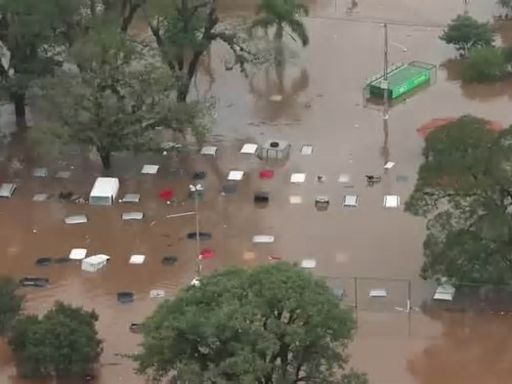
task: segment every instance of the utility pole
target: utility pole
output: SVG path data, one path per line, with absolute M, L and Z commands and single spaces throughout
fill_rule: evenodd
M 384 68 L 383 79 L 382 83 L 384 92 L 384 98 L 383 119 L 388 120 L 389 101 L 389 97 L 388 92 L 389 92 L 388 81 L 388 68 L 389 64 L 388 59 L 388 51 L 389 47 L 388 38 L 388 26 L 386 22 L 384 25 L 384 39 L 385 37 L 384 46 Z
M 195 184 L 189 186 L 190 191 L 194 194 L 195 210 L 195 222 L 196 244 L 196 276 L 195 280 L 199 280 L 201 276 L 202 268 L 202 258 L 200 252 L 200 245 L 199 222 L 199 214 L 198 205 L 199 194 L 203 189 L 200 184 Z

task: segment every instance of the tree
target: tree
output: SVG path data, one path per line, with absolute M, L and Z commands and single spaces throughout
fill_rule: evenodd
M 157 148 L 155 129 L 162 125 L 183 132 L 187 129 L 186 123 L 194 129 L 201 123 L 201 106 L 194 105 L 185 110 L 175 107 L 169 100 L 173 90 L 169 82 L 162 82 L 162 70 L 144 61 L 134 45 L 126 37 L 110 27 L 101 27 L 89 32 L 88 36 L 76 43 L 72 51 L 72 57 L 80 70 L 59 71 L 58 75 L 41 83 L 40 89 L 36 100 L 40 110 L 52 124 L 42 127 L 33 133 L 33 137 L 44 144 L 54 144 L 58 146 L 79 144 L 96 150 L 105 169 L 109 169 L 111 165 L 111 153 L 121 151 L 145 151 Z M 196 115 L 191 115 L 189 110 L 193 110 Z M 185 116 L 190 119 L 183 122 Z
M 13 330 L 8 342 L 14 353 L 19 371 L 23 376 L 34 377 L 51 376 L 66 377 L 85 375 L 97 361 L 102 352 L 101 341 L 98 337 L 95 324 L 99 318 L 94 311 L 90 312 L 80 308 L 70 306 L 57 301 L 52 309 L 40 318 L 34 315 L 23 316 L 16 320 Z
M 243 71 L 245 64 L 254 58 L 250 50 L 245 46 L 241 35 L 231 30 L 226 26 L 221 24 L 217 11 L 217 0 L 171 0 L 167 1 L 157 0 L 149 0 L 145 10 L 150 28 L 161 54 L 162 60 L 177 80 L 177 87 L 176 98 L 178 102 L 186 102 L 192 80 L 196 74 L 202 56 L 207 52 L 214 41 L 222 41 L 229 47 L 234 56 L 234 65 L 239 65 Z
M 0 0 L 0 46 L 3 46 L 5 60 L 0 65 L 0 84 L 14 105 L 17 127 L 26 127 L 26 114 L 25 105 L 26 93 L 32 80 L 47 74 L 51 71 L 54 62 L 44 49 L 52 40 L 52 30 L 56 22 L 54 0 L 43 1 L 33 0 Z
M 448 44 L 453 44 L 460 53 L 467 56 L 469 52 L 472 48 L 492 46 L 494 41 L 494 34 L 489 23 L 480 23 L 475 19 L 467 15 L 459 15 L 451 21 L 447 28 L 440 37 L 441 40 Z
M 464 63 L 462 73 L 463 80 L 467 82 L 479 82 L 496 81 L 504 78 L 509 72 L 507 60 L 504 52 L 501 48 L 489 47 L 482 47 L 473 49 Z
M 498 0 L 498 4 L 506 10 L 508 11 L 512 11 L 512 0 Z
M 309 10 L 306 4 L 301 0 L 261 0 L 256 13 L 261 16 L 253 21 L 251 28 L 260 28 L 266 31 L 271 28 L 275 28 L 274 39 L 277 42 L 282 42 L 284 36 L 285 28 L 290 30 L 292 38 L 297 37 L 304 47 L 309 44 L 309 37 L 305 26 L 300 17 L 309 15 Z
M 5 335 L 20 312 L 22 307 L 23 297 L 16 294 L 17 285 L 16 282 L 9 278 L 5 277 L 0 277 L 0 336 Z
M 354 331 L 354 319 L 349 311 L 341 307 L 325 283 L 304 271 L 285 263 L 257 267 L 253 270 L 229 269 L 202 279 L 199 286 L 186 288 L 172 301 L 164 301 L 143 324 L 142 352 L 133 357 L 138 365 L 138 372 L 146 374 L 158 382 L 172 378 L 178 382 L 207 383 L 366 383 L 365 376 L 352 371 L 344 375 L 340 374 L 345 368 L 348 361 L 346 349 Z
M 490 130 L 486 121 L 469 116 L 465 116 L 429 134 L 426 139 L 424 152 L 425 160 L 419 170 L 417 182 L 413 192 L 406 204 L 406 210 L 415 215 L 428 217 L 427 235 L 423 245 L 425 259 L 421 272 L 423 278 L 448 278 L 458 282 L 493 283 L 509 283 L 512 279 L 512 130 L 508 128 L 499 133 Z

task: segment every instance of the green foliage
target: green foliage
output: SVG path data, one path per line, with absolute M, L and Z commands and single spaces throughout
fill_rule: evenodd
M 34 315 L 24 316 L 16 320 L 9 341 L 9 345 L 13 350 L 19 371 L 23 376 L 32 377 L 50 376 L 65 377 L 84 375 L 97 362 L 102 351 L 101 344 L 94 325 L 98 319 L 96 313 L 57 302 L 53 308 L 40 318 Z
M 502 79 L 510 73 L 506 55 L 503 49 L 491 47 L 484 47 L 471 50 L 469 56 L 465 61 L 463 66 L 462 75 L 463 80 L 467 82 L 481 82 L 496 81 Z
M 9 331 L 12 324 L 21 310 L 23 300 L 22 296 L 16 294 L 17 284 L 16 282 L 9 278 L 0 276 L 0 336 L 4 335 Z
M 113 27 L 99 27 L 89 32 L 87 37 L 76 42 L 71 51 L 72 58 L 77 68 L 59 72 L 56 76 L 41 82 L 36 99 L 36 106 L 50 123 L 33 132 L 33 136 L 44 148 L 53 145 L 57 148 L 77 144 L 95 149 L 101 158 L 104 169 L 110 167 L 112 153 L 122 151 L 149 151 L 159 147 L 155 129 L 163 124 L 167 127 L 185 134 L 187 127 L 194 133 L 204 134 L 206 119 L 200 105 L 178 107 L 170 101 L 174 90 L 172 84 L 168 81 L 162 82 L 163 69 L 146 62 L 133 43 Z M 194 115 L 186 108 L 194 109 Z
M 413 214 L 428 217 L 426 238 L 423 245 L 425 260 L 422 270 L 422 278 L 436 278 L 445 277 L 461 282 L 496 283 L 506 283 L 512 281 L 512 128 L 497 133 L 489 130 L 485 121 L 469 116 L 465 116 L 433 132 L 427 137 L 425 147 L 425 161 L 420 167 L 417 182 L 413 192 L 406 204 L 406 210 Z
M 492 46 L 494 41 L 494 34 L 489 23 L 481 23 L 470 16 L 466 15 L 459 15 L 451 21 L 447 28 L 440 37 L 441 40 L 448 44 L 454 45 L 459 53 L 467 55 L 472 48 Z
M 230 269 L 202 279 L 200 286 L 187 288 L 178 295 L 174 301 L 164 301 L 145 322 L 143 328 L 142 352 L 134 357 L 140 373 L 148 374 L 154 380 L 161 381 L 173 375 L 179 382 L 198 383 L 212 382 L 219 383 L 366 383 L 364 377 L 351 371 L 342 378 L 341 374 L 348 361 L 346 349 L 354 331 L 354 319 L 348 310 L 341 308 L 326 284 L 304 271 L 285 263 L 278 263 L 249 270 L 239 269 Z
M 307 5 L 301 0 L 261 0 L 257 12 L 261 16 L 252 23 L 251 29 L 259 28 L 267 31 L 271 28 L 275 28 L 275 32 L 274 36 L 275 40 L 281 42 L 284 36 L 284 27 L 288 28 L 293 36 L 297 37 L 304 47 L 309 44 L 309 37 L 305 26 L 300 17 L 308 15 L 309 11 Z
M 162 61 L 169 69 L 178 82 L 176 96 L 178 102 L 186 102 L 192 80 L 196 74 L 200 60 L 209 49 L 214 41 L 219 41 L 225 43 L 231 51 L 234 57 L 234 65 L 238 65 L 245 72 L 245 64 L 255 59 L 254 53 L 249 50 L 241 33 L 235 29 L 221 22 L 217 10 L 216 0 L 149 0 L 146 9 L 149 19 L 150 28 L 161 53 Z
M 512 0 L 498 0 L 497 3 L 505 9 L 508 10 L 512 10 Z

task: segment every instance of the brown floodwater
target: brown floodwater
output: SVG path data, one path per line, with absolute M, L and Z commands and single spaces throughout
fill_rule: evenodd
M 141 202 L 133 206 L 117 203 L 112 207 L 95 207 L 50 201 L 37 203 L 30 201 L 34 192 L 54 193 L 70 190 L 86 196 L 101 169 L 91 160 L 76 155 L 59 162 L 32 156 L 18 140 L 5 149 L 0 179 L 18 182 L 19 188 L 11 200 L 0 200 L 0 271 L 16 278 L 31 275 L 49 277 L 51 284 L 45 289 L 26 290 L 26 311 L 42 313 L 57 299 L 96 310 L 100 316 L 98 327 L 105 344 L 96 382 L 137 384 L 145 381 L 132 372 L 132 364 L 117 354 L 136 351 L 140 336 L 129 333 L 128 323 L 141 321 L 155 308 L 159 299 L 148 298 L 151 289 L 164 289 L 168 298 L 193 279 L 196 268 L 196 243 L 185 236 L 196 228 L 194 216 L 165 217 L 194 210 L 194 202 L 187 197 L 193 171 L 207 171 L 205 198 L 199 203 L 200 230 L 211 232 L 214 237 L 200 246 L 214 249 L 216 257 L 203 263 L 205 274 L 228 265 L 248 266 L 269 262 L 270 256 L 296 263 L 314 257 L 318 262 L 314 272 L 346 287 L 349 303 L 358 305 L 358 331 L 351 349 L 354 366 L 369 373 L 372 384 L 489 384 L 509 382 L 512 367 L 510 352 L 512 324 L 508 316 L 441 313 L 427 315 L 416 309 L 410 316 L 400 310 L 405 308 L 410 280 L 412 305 L 417 307 L 432 295 L 433 286 L 418 279 L 425 222 L 400 211 L 381 207 L 384 194 L 398 194 L 404 202 L 414 185 L 417 168 L 421 161 L 422 140 L 415 129 L 434 117 L 456 116 L 470 113 L 508 125 L 512 122 L 512 83 L 462 86 L 451 59 L 456 53 L 437 39 L 444 25 L 464 9 L 462 0 L 389 0 L 327 1 L 315 0 L 307 23 L 312 43 L 303 51 L 291 44 L 296 56 L 288 61 L 283 77 L 278 77 L 272 67 L 257 68 L 246 79 L 236 71 L 223 70 L 228 53 L 220 44 L 213 47 L 209 70 L 201 72 L 191 93 L 217 97 L 217 119 L 209 142 L 219 147 L 216 158 L 192 156 L 116 156 L 111 174 L 121 179 L 121 193 L 141 193 Z M 389 22 L 390 58 L 392 62 L 424 61 L 439 65 L 436 84 L 391 109 L 388 129 L 384 129 L 381 111 L 363 105 L 362 87 L 366 79 L 382 70 L 383 32 L 380 21 Z M 110 265 L 97 273 L 86 273 L 75 263 L 38 267 L 33 263 L 40 257 L 65 257 L 72 248 L 88 248 L 89 254 L 104 253 L 111 256 Z M 289 161 L 270 164 L 238 152 L 244 142 L 262 143 L 270 139 L 286 139 L 292 144 Z M 36 383 L 17 379 L 6 346 L 0 346 L 0 383 Z M 492 1 L 472 0 L 467 11 L 485 21 L 498 11 Z M 219 3 L 226 14 L 246 15 L 254 10 L 255 2 L 224 0 Z M 233 196 L 219 193 L 229 171 L 238 169 L 246 172 Z M 31 169 L 36 166 L 48 166 L 52 173 L 67 169 L 73 170 L 70 179 L 32 178 Z M 389 298 L 377 305 L 366 298 L 368 290 L 373 288 L 388 288 Z M 158 191 L 169 186 L 175 191 L 179 203 L 173 207 L 159 200 Z M 255 207 L 252 195 L 260 189 L 270 192 L 270 204 L 265 208 Z M 64 216 L 86 212 L 90 222 L 72 226 L 63 223 Z M 126 305 L 116 304 L 116 291 L 134 291 L 136 302 Z M 341 200 L 345 194 L 359 195 L 359 206 L 354 209 L 341 208 Z M 329 210 L 318 213 L 313 204 L 317 195 L 330 196 Z M 122 222 L 121 213 L 134 210 L 144 211 L 143 221 Z M 275 243 L 252 245 L 252 236 L 260 234 L 275 235 Z M 142 164 L 161 164 L 158 175 L 140 175 Z M 364 174 L 384 175 L 382 182 L 369 189 L 365 184 Z M 291 172 L 306 172 L 306 183 L 292 186 L 289 180 Z M 266 167 L 276 170 L 273 180 L 260 180 L 257 173 Z M 144 254 L 148 257 L 142 266 L 127 263 L 131 254 Z M 172 267 L 161 266 L 161 257 L 175 255 L 179 261 Z M 310 156 L 299 154 L 303 143 L 314 146 Z M 336 181 L 341 173 L 350 175 L 349 187 Z M 291 205 L 289 195 L 301 195 L 303 204 Z M 397 164 L 384 174 L 383 165 L 388 160 Z M 2 108 L 2 124 L 7 127 L 10 119 Z M 351 277 L 360 276 L 357 296 Z M 13 158 L 22 162 L 23 168 L 13 166 Z M 316 182 L 319 175 L 326 176 L 323 183 Z M 171 170 L 186 169 L 184 176 Z M 281 101 L 269 99 L 279 93 Z

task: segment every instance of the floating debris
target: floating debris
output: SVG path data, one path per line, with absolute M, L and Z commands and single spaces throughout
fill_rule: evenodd
M 290 204 L 302 204 L 302 196 L 296 195 L 291 195 L 290 197 L 289 195 L 289 200 Z
M 35 263 L 35 265 L 40 266 L 48 266 L 52 264 L 54 259 L 46 257 L 41 257 L 43 258 L 38 258 Z
M 263 180 L 265 180 L 272 179 L 274 176 L 274 171 L 270 169 L 266 169 L 259 172 L 259 178 Z
M 19 280 L 19 284 L 24 287 L 36 287 L 40 288 L 45 287 L 49 284 L 49 280 L 48 278 L 34 277 L 25 277 Z
M 270 235 L 255 235 L 257 236 L 253 236 L 252 242 L 255 243 L 273 243 L 275 239 L 274 236 Z
M 71 174 L 71 171 L 60 171 L 56 173 L 55 178 L 63 179 L 67 179 L 70 178 Z
M 390 169 L 394 167 L 395 163 L 391 161 L 388 161 L 384 166 L 385 169 Z

